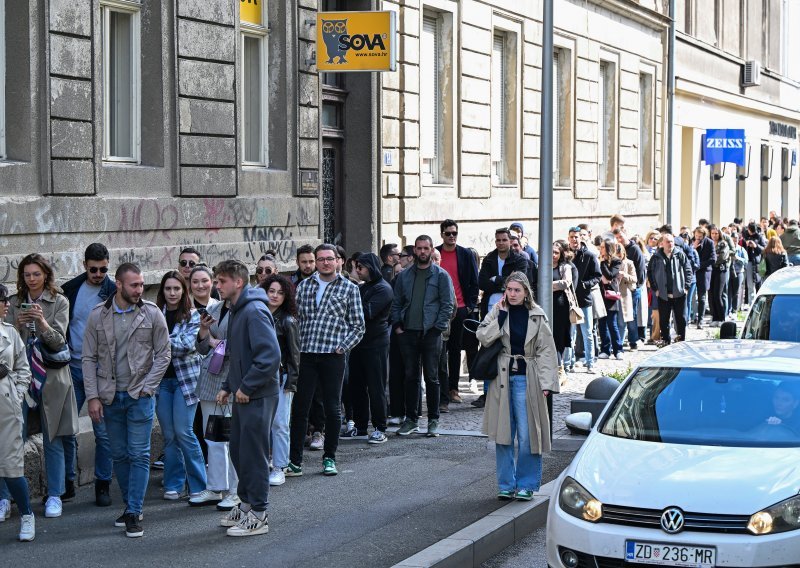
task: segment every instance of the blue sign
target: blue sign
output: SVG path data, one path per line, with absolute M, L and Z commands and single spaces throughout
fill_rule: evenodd
M 746 154 L 745 131 L 742 129 L 708 129 L 703 137 L 703 160 L 709 165 L 713 165 L 725 162 L 731 162 L 743 168 L 746 164 Z

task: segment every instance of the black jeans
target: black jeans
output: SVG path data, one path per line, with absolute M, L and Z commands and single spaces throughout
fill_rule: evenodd
M 459 382 L 461 370 L 461 354 L 464 331 L 463 322 L 467 318 L 468 312 L 466 307 L 457 308 L 456 314 L 450 325 L 450 335 L 446 345 L 447 355 L 448 385 L 442 385 L 442 391 L 457 391 L 459 387 Z
M 685 335 L 686 327 L 685 307 L 686 303 L 686 295 L 667 299 L 658 298 L 658 309 L 661 333 L 662 340 L 667 344 L 671 343 L 670 332 L 670 314 L 674 313 L 676 334 L 680 336 L 682 340 L 686 339 Z
M 295 465 L 302 465 L 303 449 L 311 406 L 315 390 L 320 389 L 325 410 L 325 439 L 323 457 L 334 459 L 338 445 L 341 422 L 341 398 L 346 356 L 333 353 L 301 353 L 298 386 L 293 402 L 290 431 L 290 461 Z
M 728 305 L 728 312 L 733 313 L 739 310 L 740 304 L 740 298 L 743 276 L 743 272 L 737 273 L 733 267 L 730 271 L 728 287 L 728 296 L 729 300 Z
M 349 383 L 355 426 L 358 431 L 366 431 L 370 417 L 374 428 L 381 431 L 386 431 L 387 411 L 386 389 L 388 370 L 388 353 L 389 349 L 388 345 L 354 350 L 350 353 L 349 362 Z
M 442 339 L 442 345 L 438 362 L 438 379 L 440 387 L 440 404 L 448 405 L 450 401 L 449 390 L 448 355 L 447 346 L 448 342 Z
M 406 331 L 399 335 L 399 343 L 404 365 L 404 380 L 406 419 L 414 422 L 418 421 L 419 416 L 418 409 L 420 385 L 420 366 L 425 379 L 428 420 L 439 419 L 439 396 L 438 365 L 440 352 L 442 347 L 441 332 L 435 328 L 426 332 L 418 331 Z
M 729 277 L 727 269 L 722 271 L 715 267 L 712 272 L 710 293 L 712 321 L 719 322 L 725 321 L 727 300 L 727 289 Z
M 403 358 L 400 351 L 400 336 L 392 332 L 390 339 L 389 358 L 389 415 L 393 417 L 404 418 L 405 414 L 404 365 Z

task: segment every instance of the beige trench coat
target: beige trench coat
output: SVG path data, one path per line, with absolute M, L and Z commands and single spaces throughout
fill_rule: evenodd
M 636 289 L 637 278 L 634 263 L 630 260 L 625 258 L 622 263 L 619 274 L 620 282 L 619 284 L 621 299 L 620 303 L 624 322 L 629 322 L 634 321 L 632 289 Z
M 551 450 L 549 417 L 546 400 L 542 391 L 547 390 L 557 394 L 559 390 L 557 355 L 554 340 L 543 310 L 536 304 L 529 312 L 529 321 L 525 344 L 527 395 L 527 419 L 530 438 L 531 454 L 540 454 Z M 490 382 L 484 410 L 483 431 L 492 440 L 499 444 L 512 445 L 510 410 L 510 392 L 509 373 L 511 348 L 510 344 L 509 317 L 505 321 L 503 327 L 499 327 L 497 318 L 499 309 L 496 304 L 485 318 L 479 327 L 476 334 L 482 345 L 486 346 L 498 339 L 502 341 L 504 348 L 498 359 L 498 378 Z
M 0 361 L 10 369 L 8 375 L 0 380 L 0 478 L 16 478 L 24 475 L 24 452 L 22 402 L 31 377 L 24 344 L 12 325 L 0 321 Z
M 42 411 L 51 442 L 55 437 L 77 434 L 79 430 L 77 405 L 69 365 L 56 369 L 47 369 L 47 379 L 42 394 Z M 61 294 L 55 294 L 45 291 L 39 301 L 45 318 L 53 331 L 39 335 L 42 342 L 52 351 L 58 351 L 64 346 L 69 320 L 69 301 Z M 28 301 L 15 295 L 11 297 L 6 321 L 14 325 L 21 310 L 21 304 Z M 17 329 L 23 341 L 27 343 L 30 332 L 26 325 L 20 325 Z

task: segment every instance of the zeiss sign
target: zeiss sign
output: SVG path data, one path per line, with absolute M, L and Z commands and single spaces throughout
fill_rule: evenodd
M 725 162 L 735 163 L 739 166 L 744 167 L 746 163 L 746 152 L 745 131 L 742 129 L 708 129 L 703 138 L 703 159 L 708 165 L 712 165 Z

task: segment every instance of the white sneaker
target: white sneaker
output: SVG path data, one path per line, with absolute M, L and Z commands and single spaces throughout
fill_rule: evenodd
M 0 499 L 0 522 L 3 522 L 11 516 L 11 505 L 9 500 L 5 499 Z
M 22 515 L 21 519 L 20 532 L 18 537 L 20 541 L 27 542 L 33 541 L 35 537 L 35 519 L 32 513 L 28 515 Z
M 47 499 L 45 506 L 45 518 L 56 518 L 62 516 L 62 503 L 60 498 L 52 496 Z
M 602 352 L 598 354 L 597 358 L 600 359 L 608 359 L 610 358 L 608 354 Z
M 245 518 L 247 514 L 243 512 L 239 506 L 237 505 L 229 511 L 229 513 L 223 517 L 220 521 L 220 526 L 225 527 L 234 527 Z
M 258 535 L 268 533 L 268 519 L 265 513 L 264 519 L 260 519 L 252 510 L 235 526 L 228 528 L 227 535 L 233 537 L 241 537 Z
M 389 417 L 387 421 L 387 425 L 390 426 L 399 426 L 401 423 L 401 418 L 399 417 Z
M 200 506 L 214 504 L 219 502 L 223 499 L 221 493 L 206 489 L 198 493 L 191 494 L 189 498 L 189 506 Z
M 279 486 L 285 483 L 285 475 L 282 468 L 276 468 L 269 474 L 269 486 Z
M 169 500 L 173 501 L 181 499 L 180 498 L 180 493 L 176 491 L 166 491 L 163 495 L 163 499 L 165 500 Z
M 620 352 L 619 352 L 615 354 L 614 357 L 617 360 L 622 360 L 623 358 L 623 354 Z
M 318 432 L 313 432 L 312 439 L 308 449 L 313 450 L 323 450 L 324 446 L 325 437 L 322 433 Z
M 347 421 L 343 434 L 344 433 L 350 432 L 354 430 L 355 430 L 355 422 L 352 420 Z
M 222 500 L 217 504 L 216 509 L 223 511 L 229 511 L 234 508 L 238 508 L 238 506 L 241 502 L 235 490 L 234 491 L 227 493 Z

